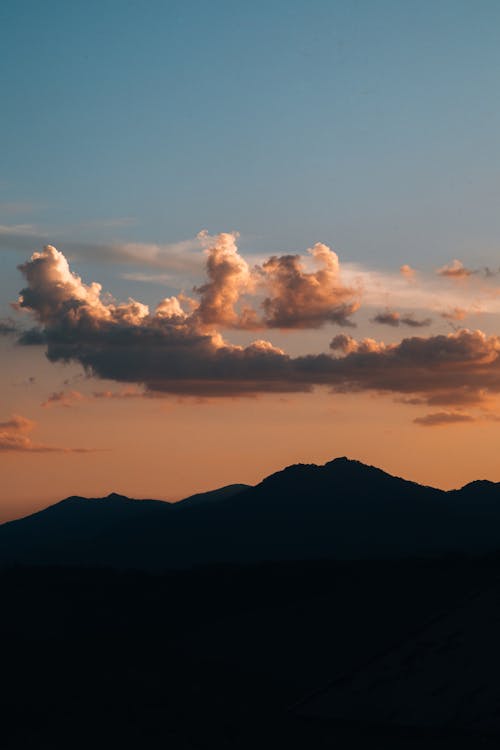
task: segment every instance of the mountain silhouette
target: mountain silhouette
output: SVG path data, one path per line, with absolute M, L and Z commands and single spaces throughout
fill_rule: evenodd
M 155 569 L 180 568 L 213 563 L 236 563 L 333 558 L 344 559 L 392 559 L 460 554 L 486 554 L 500 549 L 500 484 L 487 481 L 472 482 L 461 489 L 447 492 L 395 477 L 377 468 L 343 457 L 322 465 L 296 464 L 269 476 L 254 487 L 239 484 L 192 496 L 174 504 L 155 500 L 134 500 L 113 493 L 104 498 L 90 499 L 71 497 L 30 516 L 0 525 L 0 562 L 4 564 L 60 564 L 107 565 L 122 568 Z

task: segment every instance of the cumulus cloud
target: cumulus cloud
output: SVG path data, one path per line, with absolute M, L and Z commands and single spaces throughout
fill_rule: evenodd
M 430 394 L 445 391 L 461 391 L 465 388 L 472 390 L 484 389 L 498 392 L 500 388 L 500 336 L 487 336 L 484 332 L 464 329 L 447 335 L 405 338 L 399 343 L 385 345 L 381 343 L 367 352 L 362 342 L 350 342 L 348 355 L 336 361 L 334 380 L 341 379 L 343 389 L 355 391 L 365 389 L 383 392 L 418 393 Z
M 476 421 L 474 417 L 462 412 L 445 411 L 432 413 L 414 419 L 414 423 L 427 427 L 433 427 L 450 425 L 460 423 L 472 423 Z
M 35 442 L 29 434 L 36 428 L 36 422 L 20 415 L 12 415 L 9 419 L 0 423 L 0 453 L 5 452 L 58 453 L 83 453 L 94 452 L 90 449 L 78 448 L 62 448 Z
M 19 267 L 29 283 L 19 296 L 19 307 L 32 312 L 42 328 L 49 358 L 53 361 L 78 361 L 89 371 L 100 377 L 131 383 L 145 384 L 149 390 L 179 393 L 224 393 L 228 383 L 234 382 L 234 390 L 241 392 L 264 390 L 296 390 L 277 377 L 277 370 L 285 368 L 288 360 L 284 353 L 267 342 L 259 340 L 246 347 L 228 345 L 214 327 L 210 328 L 207 321 L 214 310 L 227 319 L 231 314 L 231 297 L 217 287 L 202 291 L 202 300 L 206 298 L 205 311 L 201 314 L 198 308 L 189 313 L 184 311 L 178 298 L 168 298 L 160 302 L 152 313 L 147 306 L 133 299 L 120 304 L 102 299 L 100 284 L 87 285 L 71 271 L 65 256 L 50 245 L 41 252 L 33 254 L 31 260 Z M 266 377 L 266 365 L 270 371 Z
M 196 311 L 196 317 L 202 324 L 210 326 L 217 325 L 223 327 L 251 327 L 251 321 L 245 324 L 246 314 L 240 315 L 236 310 L 236 306 L 242 294 L 252 286 L 250 269 L 246 261 L 239 255 L 236 243 L 237 234 L 220 233 L 206 250 L 207 258 L 206 270 L 209 278 L 207 282 L 199 287 L 195 287 L 195 291 L 200 295 L 200 301 Z M 207 234 L 201 233 L 201 239 L 208 238 Z M 253 310 L 249 317 L 255 317 Z
M 307 251 L 319 268 L 308 273 L 300 256 L 295 255 L 273 256 L 259 268 L 270 288 L 270 293 L 263 302 L 266 326 L 273 328 L 317 328 L 328 322 L 344 325 L 352 325 L 350 317 L 360 306 L 359 300 L 360 290 L 347 286 L 342 282 L 338 257 L 336 253 L 323 243 L 317 243 Z
M 102 296 L 100 284 L 86 284 L 71 271 L 64 256 L 52 247 L 47 247 L 20 267 L 28 283 L 19 298 L 20 309 L 29 311 L 36 319 L 43 333 L 50 361 L 79 362 L 91 375 L 144 388 L 146 392 L 204 396 L 224 396 L 307 391 L 316 386 L 325 386 L 336 392 L 372 391 L 400 396 L 429 398 L 434 395 L 470 392 L 488 394 L 500 392 L 500 337 L 465 329 L 444 335 L 404 338 L 400 343 L 388 344 L 370 339 L 357 340 L 343 333 L 331 340 L 331 353 L 292 357 L 266 340 L 258 339 L 246 347 L 227 343 L 210 319 L 231 321 L 236 314 L 235 298 L 227 293 L 227 285 L 241 289 L 246 283 L 246 267 L 240 267 L 234 257 L 233 237 L 225 239 L 226 244 L 214 259 L 214 271 L 201 295 L 206 295 L 205 311 L 200 314 L 200 306 L 187 310 L 185 302 L 178 297 L 165 298 L 153 311 L 135 299 L 121 304 Z M 292 309 L 291 318 L 299 314 Z M 281 286 L 275 296 L 280 298 Z
M 347 334 L 338 334 L 330 341 L 330 349 L 336 352 L 340 352 L 344 355 L 355 353 L 366 353 L 383 351 L 386 347 L 383 342 L 378 342 L 371 338 L 365 338 L 361 340 L 357 340 Z
M 458 259 L 454 259 L 452 262 L 436 270 L 438 275 L 450 278 L 456 280 L 462 280 L 467 278 L 476 273 L 476 271 L 468 268 Z
M 236 242 L 238 234 L 232 233 L 222 233 L 213 238 L 205 233 L 200 233 L 199 238 L 206 246 L 206 261 L 207 282 L 193 289 L 200 297 L 195 310 L 195 316 L 200 325 L 247 330 L 255 330 L 271 328 L 290 329 L 318 328 L 327 323 L 352 325 L 350 318 L 359 307 L 360 289 L 345 285 L 342 281 L 338 257 L 328 246 L 319 243 L 308 249 L 306 258 L 296 255 L 273 256 L 252 268 L 239 253 Z M 317 267 L 308 272 L 306 262 L 311 262 Z M 264 297 L 259 303 L 258 296 Z
M 428 327 L 432 322 L 432 318 L 417 319 L 411 314 L 402 315 L 402 314 L 394 310 L 386 309 L 386 310 L 375 315 L 372 322 L 399 328 L 400 325 L 404 325 L 415 328 Z

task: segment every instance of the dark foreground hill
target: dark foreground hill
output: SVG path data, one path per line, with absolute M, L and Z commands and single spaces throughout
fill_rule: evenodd
M 400 479 L 373 467 L 343 457 L 322 465 L 294 465 L 268 477 L 255 487 L 233 485 L 189 498 L 174 504 L 151 500 L 134 500 L 114 494 L 98 499 L 72 497 L 33 515 L 0 526 L 0 563 L 104 565 L 128 569 L 160 570 L 212 563 L 237 563 L 334 558 L 339 559 L 386 559 L 457 554 L 483 554 L 500 550 L 500 484 L 482 481 L 472 483 L 459 490 L 446 492 Z
M 0 571 L 2 667 L 0 706 L 2 750 L 134 748 L 185 750 L 196 748 L 266 749 L 375 748 L 382 750 L 458 750 L 499 748 L 498 685 L 500 655 L 497 645 L 500 563 L 494 558 L 454 559 L 288 563 L 247 566 L 218 566 L 158 574 L 87 568 L 16 567 Z

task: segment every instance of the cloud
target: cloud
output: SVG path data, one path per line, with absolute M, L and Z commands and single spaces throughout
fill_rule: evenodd
M 0 430 L 12 430 L 18 432 L 29 432 L 35 428 L 36 422 L 29 419 L 20 415 L 13 415 L 6 421 L 0 422 Z
M 271 256 L 281 258 L 295 258 L 295 262 L 281 260 L 275 274 L 269 273 L 268 279 L 262 267 L 272 259 L 254 255 L 250 275 L 255 288 L 242 293 L 239 304 L 248 310 L 231 327 L 252 330 L 276 327 L 281 319 L 283 329 L 319 327 L 329 322 L 348 324 L 362 294 L 364 305 L 376 309 L 388 305 L 397 309 L 426 310 L 437 314 L 460 307 L 490 313 L 500 313 L 500 296 L 491 279 L 499 273 L 494 269 L 465 269 L 474 275 L 475 283 L 462 284 L 450 284 L 448 276 L 439 274 L 427 275 L 419 274 L 407 263 L 399 271 L 383 272 L 364 267 L 354 263 L 342 262 L 342 279 L 337 286 L 340 296 L 326 295 L 324 309 L 319 299 L 325 288 L 322 279 L 318 294 L 309 299 L 310 313 L 297 318 L 298 292 L 288 310 L 288 298 L 280 293 L 273 294 L 271 284 L 273 275 L 282 277 L 287 265 L 301 265 L 303 275 L 308 272 L 314 256 L 309 252 L 303 255 Z M 102 263 L 122 266 L 127 279 L 189 290 L 194 286 L 203 286 L 202 278 L 207 259 L 200 251 L 200 247 L 217 241 L 204 231 L 197 236 L 173 243 L 135 242 L 82 242 L 70 237 L 64 240 L 65 254 L 73 261 Z M 51 236 L 68 236 L 68 228 L 51 230 L 28 224 L 0 225 L 0 248 L 31 253 L 34 248 L 48 242 Z M 267 314 L 260 303 L 249 305 L 246 296 L 250 293 L 255 302 L 255 295 L 261 294 L 261 302 L 267 299 Z M 301 281 L 303 290 L 314 287 L 314 279 L 305 277 Z M 343 290 L 350 290 L 353 296 L 344 295 Z
M 66 251 L 72 259 L 85 262 L 94 261 L 101 263 L 151 268 L 182 275 L 198 274 L 202 272 L 203 260 L 199 253 L 200 243 L 198 236 L 173 243 L 128 242 L 89 242 L 66 239 L 64 243 Z M 0 249 L 17 251 L 25 253 L 32 252 L 33 248 L 47 242 L 50 237 L 63 234 L 62 230 L 48 229 L 29 224 L 0 225 Z M 86 224 L 86 228 L 98 228 L 130 224 L 130 221 L 121 219 L 102 222 L 91 222 Z
M 273 256 L 258 269 L 270 289 L 270 294 L 264 299 L 265 325 L 270 328 L 318 328 L 328 322 L 344 325 L 353 325 L 350 318 L 359 308 L 360 289 L 348 286 L 342 282 L 338 255 L 323 243 L 317 243 L 307 251 L 319 269 L 307 273 L 302 258 L 297 255 Z
M 393 310 L 388 309 L 383 312 L 376 314 L 372 320 L 372 322 L 399 328 L 400 325 L 405 325 L 410 327 L 417 328 L 429 326 L 432 322 L 432 318 L 417 319 L 411 314 L 402 315 L 398 312 Z
M 154 392 L 149 392 L 132 387 L 117 391 L 106 390 L 104 391 L 94 391 L 92 394 L 92 398 L 100 400 L 124 400 L 133 399 L 154 398 L 159 397 L 163 394 Z
M 405 264 L 400 267 L 400 272 L 402 276 L 408 280 L 410 280 L 414 279 L 416 274 L 416 270 L 409 265 Z
M 172 274 L 160 273 L 147 274 L 139 272 L 133 272 L 131 273 L 124 273 L 120 274 L 122 279 L 143 283 L 153 283 L 163 285 L 172 285 L 174 281 Z
M 207 283 L 215 285 L 200 293 L 206 295 L 206 312 L 201 315 L 198 308 L 185 310 L 185 302 L 178 297 L 165 298 L 153 311 L 135 299 L 121 304 L 101 296 L 100 284 L 86 284 L 71 271 L 64 256 L 50 245 L 20 267 L 28 283 L 20 294 L 19 306 L 36 318 L 42 330 L 49 359 L 54 362 L 79 362 L 90 375 L 142 387 L 148 392 L 206 396 L 224 396 L 309 391 L 316 386 L 325 386 L 338 393 L 372 391 L 400 396 L 430 397 L 442 393 L 461 395 L 465 391 L 488 394 L 500 392 L 500 337 L 464 329 L 447 334 L 426 337 L 412 336 L 392 345 L 369 339 L 358 340 L 341 333 L 330 342 L 331 353 L 292 357 L 266 340 L 259 339 L 245 347 L 226 343 L 216 325 L 209 325 L 210 315 L 215 319 L 234 320 L 236 299 L 227 294 L 227 286 L 241 288 L 246 270 L 233 267 L 234 253 L 228 238 L 230 261 L 221 274 L 218 263 L 226 264 L 225 251 L 215 261 L 216 270 Z
M 371 338 L 365 338 L 359 341 L 346 334 L 338 334 L 330 341 L 330 348 L 334 351 L 340 352 L 345 355 L 356 353 L 364 353 L 379 352 L 386 348 L 384 344 Z
M 471 311 L 465 308 L 455 307 L 455 308 L 441 312 L 440 315 L 445 319 L 451 321 L 461 321 L 465 319 L 465 318 Z
M 369 269 L 354 263 L 346 262 L 342 264 L 342 276 L 347 286 L 358 286 L 362 292 L 363 307 L 371 307 L 376 312 L 382 308 L 402 309 L 412 312 L 417 319 L 422 315 L 421 310 L 427 311 L 423 317 L 452 313 L 456 309 L 462 309 L 468 314 L 488 313 L 493 314 L 500 314 L 500 290 L 492 281 L 491 277 L 486 278 L 479 272 L 464 283 L 451 283 L 448 278 L 435 274 L 428 276 L 420 274 L 413 279 L 410 286 L 408 279 L 399 273 Z
M 10 318 L 0 318 L 0 336 L 7 336 L 12 335 L 19 334 L 20 330 L 16 323 Z
M 462 280 L 467 278 L 476 273 L 476 271 L 468 268 L 458 259 L 454 259 L 451 263 L 440 268 L 436 272 L 438 275 L 450 278 L 456 280 Z
M 340 379 L 343 390 L 377 390 L 381 392 L 428 394 L 445 391 L 461 392 L 465 388 L 472 390 L 486 389 L 495 392 L 500 391 L 500 337 L 487 335 L 480 331 L 462 330 L 445 335 L 405 338 L 399 343 L 386 345 L 381 342 L 367 350 L 365 343 L 351 340 L 345 345 L 349 352 L 345 357 L 338 359 L 334 371 L 334 380 Z
M 402 397 L 397 401 L 409 405 L 444 406 L 453 406 L 457 407 L 466 406 L 481 406 L 482 409 L 493 400 L 484 389 L 465 387 L 458 387 L 452 390 L 442 390 L 427 396 L 411 397 Z
M 67 391 L 60 391 L 51 393 L 46 400 L 40 405 L 46 409 L 55 405 L 69 408 L 84 400 L 84 395 L 78 391 L 72 390 Z
M 430 427 L 443 426 L 460 423 L 472 423 L 476 421 L 474 417 L 468 414 L 461 412 L 434 412 L 436 413 L 431 413 L 413 420 L 413 422 L 422 426 Z
M 29 434 L 32 431 L 36 428 L 36 422 L 20 415 L 12 415 L 9 419 L 0 423 L 0 453 L 4 452 L 59 453 L 84 453 L 95 452 L 91 449 L 79 448 L 63 448 L 44 444 L 33 441 Z
M 239 253 L 236 243 L 238 234 L 222 233 L 213 239 L 205 233 L 199 233 L 200 240 L 206 243 L 208 282 L 194 289 L 201 297 L 194 315 L 201 325 L 247 330 L 272 329 L 297 329 L 318 328 L 328 322 L 343 325 L 353 325 L 349 317 L 359 308 L 360 290 L 342 284 L 338 256 L 326 245 L 318 243 L 308 250 L 308 260 L 320 268 L 307 272 L 304 259 L 299 255 L 274 256 L 252 268 Z M 249 296 L 256 296 L 260 291 L 264 299 L 255 306 L 250 303 Z
M 131 386 L 118 391 L 107 390 L 101 391 L 95 391 L 88 395 L 83 394 L 79 391 L 71 390 L 63 390 L 52 393 L 40 406 L 47 408 L 58 406 L 65 408 L 70 408 L 84 401 L 101 400 L 123 400 L 161 397 L 161 393 L 150 392 L 142 390 L 135 386 Z
M 200 301 L 196 313 L 196 317 L 203 325 L 242 328 L 251 327 L 252 322 L 245 322 L 248 315 L 252 318 L 256 317 L 254 312 L 239 314 L 236 310 L 236 306 L 242 294 L 247 291 L 253 286 L 250 269 L 246 261 L 239 255 L 236 243 L 237 234 L 221 233 L 214 240 L 206 250 L 208 282 L 194 289 L 200 296 Z M 204 239 L 209 237 L 204 232 L 199 236 Z

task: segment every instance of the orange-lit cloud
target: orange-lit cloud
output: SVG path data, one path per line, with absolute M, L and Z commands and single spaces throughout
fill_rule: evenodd
M 236 306 L 242 294 L 249 289 L 251 282 L 250 268 L 245 260 L 239 255 L 236 243 L 237 235 L 228 233 L 220 233 L 209 246 L 207 250 L 207 272 L 209 280 L 204 284 L 194 289 L 201 297 L 196 313 L 197 319 L 204 325 L 215 325 L 223 327 L 245 327 L 245 321 L 236 310 Z M 201 237 L 208 239 L 208 235 L 202 233 Z
M 455 308 L 441 312 L 440 314 L 444 319 L 452 321 L 460 321 L 464 320 L 466 316 L 470 313 L 470 310 L 463 308 L 459 307 L 455 307 Z
M 296 255 L 273 256 L 263 264 L 260 270 L 270 289 L 270 294 L 264 299 L 265 325 L 270 328 L 317 328 L 328 322 L 344 325 L 352 325 L 350 318 L 359 307 L 360 290 L 345 285 L 341 279 L 338 257 L 329 247 L 322 243 L 317 243 L 307 251 L 319 267 L 316 271 L 307 272 L 300 257 Z
M 5 431 L 25 432 L 29 432 L 35 428 L 36 422 L 20 415 L 13 414 L 7 421 L 0 422 L 0 430 Z
M 318 243 L 308 250 L 308 258 L 319 268 L 311 271 L 306 270 L 305 259 L 298 255 L 273 256 L 261 264 L 251 268 L 238 251 L 235 234 L 222 233 L 213 239 L 201 232 L 200 239 L 206 243 L 208 282 L 194 289 L 201 297 L 194 316 L 203 326 L 254 330 L 270 328 L 293 329 L 319 328 L 327 322 L 343 325 L 352 325 L 350 318 L 359 307 L 360 290 L 347 286 L 342 282 L 338 257 L 328 246 Z M 260 293 L 264 296 L 263 301 L 252 305 L 248 297 Z M 243 297 L 241 309 L 236 308 Z
M 202 289 L 200 306 L 186 312 L 178 296 L 164 299 L 152 313 L 146 305 L 135 300 L 119 303 L 102 298 L 100 284 L 85 285 L 70 269 L 64 256 L 50 245 L 20 267 L 28 282 L 19 299 L 19 307 L 32 313 L 41 326 L 33 339 L 45 342 L 50 361 L 79 362 L 93 376 L 141 386 L 148 392 L 206 396 L 232 396 L 237 394 L 298 392 L 311 390 L 315 386 L 326 386 L 337 392 L 377 391 L 391 394 L 429 397 L 441 393 L 462 395 L 465 388 L 471 393 L 500 393 L 500 337 L 464 329 L 445 335 L 406 338 L 398 343 L 387 344 L 366 338 L 358 341 L 344 334 L 335 337 L 330 344 L 333 353 L 292 357 L 266 340 L 258 340 L 244 347 L 226 342 L 215 324 L 209 325 L 208 320 L 234 321 L 236 294 L 232 297 L 227 288 L 239 290 L 246 282 L 247 269 L 235 258 L 234 235 L 221 239 L 214 255 L 214 269 L 206 288 Z M 297 324 L 305 312 L 307 295 L 300 292 L 287 307 L 289 319 Z M 327 248 L 315 246 L 322 263 L 331 264 L 328 273 L 335 273 L 336 263 Z M 275 286 L 274 299 L 282 299 L 285 289 L 281 281 Z M 282 321 L 285 314 L 277 304 L 272 314 Z M 318 279 L 317 272 L 306 275 L 306 286 Z M 203 295 L 207 295 L 204 314 L 200 314 Z M 23 336 L 22 343 L 29 343 L 29 337 Z
M 59 391 L 51 393 L 45 401 L 40 406 L 47 408 L 56 405 L 68 408 L 84 400 L 84 395 L 78 391 L 72 390 L 67 391 Z
M 85 453 L 94 452 L 90 449 L 76 448 L 62 448 L 34 442 L 29 434 L 36 428 L 36 422 L 20 415 L 12 415 L 9 419 L 0 423 L 0 453 L 5 452 L 58 453 Z
M 467 278 L 476 273 L 477 272 L 464 266 L 464 264 L 459 259 L 455 259 L 450 263 L 436 270 L 438 275 L 450 278 L 456 280 L 462 280 Z
M 400 272 L 403 277 L 409 280 L 415 279 L 416 271 L 414 268 L 407 264 L 403 264 L 400 268 Z

